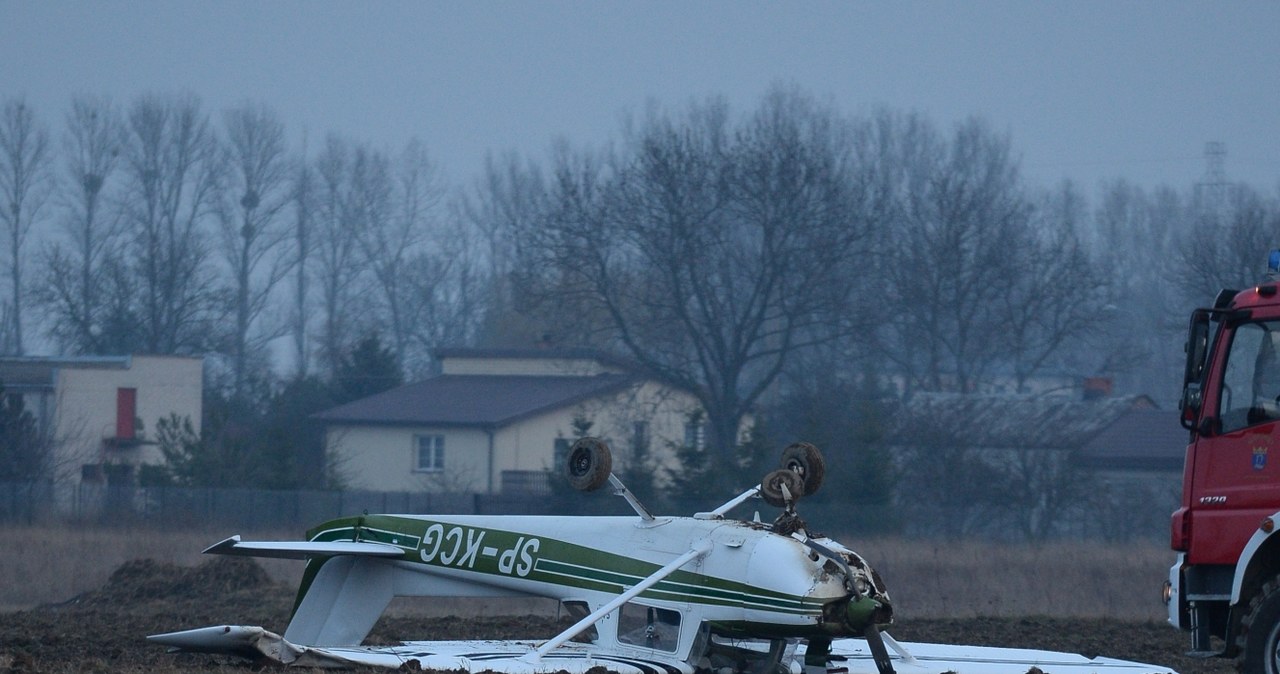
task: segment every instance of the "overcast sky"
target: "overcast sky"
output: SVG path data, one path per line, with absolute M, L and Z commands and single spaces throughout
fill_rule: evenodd
M 1009 133 L 1029 183 L 1049 185 L 1069 176 L 1091 191 L 1102 178 L 1123 177 L 1147 185 L 1189 186 L 1205 175 L 1205 141 L 1225 142 L 1227 176 L 1273 193 L 1280 184 L 1280 2 L 1072 1 L 839 3 L 722 1 L 596 2 L 237 2 L 0 0 L 0 97 L 24 96 L 48 121 L 59 123 L 73 93 L 107 94 L 124 104 L 143 92 L 194 92 L 214 112 L 248 99 L 274 107 L 297 140 L 305 133 L 314 145 L 330 131 L 395 150 L 411 137 L 422 139 L 453 182 L 471 179 L 488 153 L 514 150 L 540 159 L 556 137 L 594 146 L 617 135 L 623 114 L 640 110 L 649 99 L 673 108 L 712 95 L 724 95 L 739 112 L 753 108 L 771 83 L 792 83 L 854 115 L 882 106 L 924 112 L 943 127 L 972 114 Z

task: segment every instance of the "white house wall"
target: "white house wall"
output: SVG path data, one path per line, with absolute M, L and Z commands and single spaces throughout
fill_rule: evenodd
M 593 399 L 514 422 L 493 431 L 492 440 L 487 430 L 431 427 L 330 425 L 327 434 L 330 451 L 337 461 L 339 474 L 350 488 L 383 491 L 459 491 L 500 492 L 503 472 L 560 470 L 553 465 L 556 440 L 575 438 L 574 421 L 579 418 L 593 421 L 588 433 L 604 438 L 612 447 L 617 465 L 630 460 L 632 422 L 643 420 L 648 424 L 650 460 L 659 467 L 673 467 L 675 458 L 672 447 L 683 442 L 685 424 L 693 410 L 699 409 L 696 399 L 689 394 L 676 392 L 650 381 L 641 385 L 610 396 Z M 445 436 L 444 470 L 439 474 L 414 472 L 416 453 L 415 435 L 436 434 Z
M 430 427 L 366 426 L 331 425 L 327 432 L 328 447 L 340 480 L 350 489 L 378 491 L 412 491 L 449 492 L 485 491 L 489 459 L 489 435 L 484 430 Z M 420 435 L 445 435 L 444 472 L 416 472 L 416 438 Z
M 79 478 L 81 466 L 87 463 L 108 463 L 155 464 L 164 461 L 159 449 L 155 444 L 143 444 L 129 448 L 106 448 L 102 440 L 115 436 L 117 411 L 117 389 L 136 388 L 135 416 L 143 421 L 138 435 L 154 441 L 158 421 L 172 413 L 190 418 L 196 432 L 200 433 L 202 408 L 202 361 L 197 358 L 146 356 L 133 356 L 127 369 L 108 369 L 65 367 L 58 370 L 55 385 L 55 470 L 59 479 Z

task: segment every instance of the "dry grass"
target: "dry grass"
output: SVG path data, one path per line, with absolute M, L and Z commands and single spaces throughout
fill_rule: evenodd
M 976 616 L 1114 617 L 1128 620 L 1161 621 L 1165 615 L 1157 593 L 1174 555 L 1161 545 L 1150 542 L 1108 546 L 1092 543 L 1058 543 L 1036 547 L 965 542 L 951 543 L 889 539 L 853 540 L 846 538 L 841 541 L 864 555 L 886 581 L 900 618 L 966 618 Z M 6 611 L 65 601 L 101 586 L 120 564 L 131 559 L 148 558 L 188 565 L 197 564 L 202 549 L 232 533 L 225 531 L 192 531 L 164 532 L 147 529 L 0 526 L 0 534 L 10 543 L 0 547 L 0 570 L 4 570 L 0 609 Z M 302 573 L 302 564 L 287 560 L 258 560 L 274 579 L 294 585 Z M 242 532 L 249 539 L 299 539 L 302 532 Z M 484 605 L 483 611 L 497 611 L 500 605 Z
M 963 542 L 883 540 L 841 541 L 859 552 L 883 576 L 901 618 L 963 618 L 982 616 L 1114 617 L 1127 620 L 1164 621 L 1166 609 L 1160 600 L 1160 587 L 1175 556 L 1167 547 L 1151 541 L 1112 545 L 1084 542 L 1062 542 L 1037 546 Z
M 201 550 L 227 536 L 228 532 L 194 531 L 190 530 L 167 532 L 150 529 L 102 528 L 63 526 L 23 526 L 1 525 L 0 535 L 10 543 L 0 546 L 0 567 L 3 571 L 0 587 L 0 611 L 20 610 L 40 605 L 67 601 L 85 592 L 98 589 L 124 561 L 147 558 L 187 565 L 199 564 Z M 301 577 L 301 564 L 283 560 L 258 560 L 273 578 L 293 584 Z M 243 532 L 249 538 L 301 538 L 301 532 Z

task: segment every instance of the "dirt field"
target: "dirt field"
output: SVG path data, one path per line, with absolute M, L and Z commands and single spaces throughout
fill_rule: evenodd
M 101 588 L 60 604 L 0 614 L 0 672 L 96 673 L 101 672 L 253 672 L 252 667 L 235 659 L 203 655 L 172 655 L 142 640 L 146 634 L 224 623 L 261 625 L 281 631 L 286 623 L 294 589 L 275 581 L 251 559 L 215 558 L 193 568 L 145 559 L 120 565 Z M 1179 655 L 1186 649 L 1187 637 L 1158 621 L 1127 621 L 1074 618 L 981 618 L 904 620 L 890 630 L 899 640 L 926 641 L 1050 649 L 1158 663 L 1185 674 L 1214 674 L 1234 671 L 1226 662 L 1190 660 Z M 557 631 L 554 614 L 498 617 L 433 617 L 419 613 L 408 607 L 389 612 L 377 625 L 369 640 L 384 643 L 409 639 L 548 637 Z

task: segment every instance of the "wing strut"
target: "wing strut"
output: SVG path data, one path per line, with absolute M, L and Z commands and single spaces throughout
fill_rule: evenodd
M 696 543 L 693 548 L 627 590 L 542 645 L 529 655 L 535 660 L 540 659 L 549 652 L 577 635 L 615 609 L 646 590 L 687 563 L 710 552 L 713 546 L 710 542 L 703 540 Z
M 732 509 L 751 498 L 757 496 L 760 492 L 761 484 L 742 492 L 742 493 L 714 510 L 709 512 L 700 512 L 693 515 L 697 519 L 720 519 Z
M 622 496 L 639 516 L 646 522 L 651 523 L 655 521 L 654 517 L 626 486 L 613 473 L 609 473 L 608 479 L 611 485 L 615 490 L 615 495 Z

